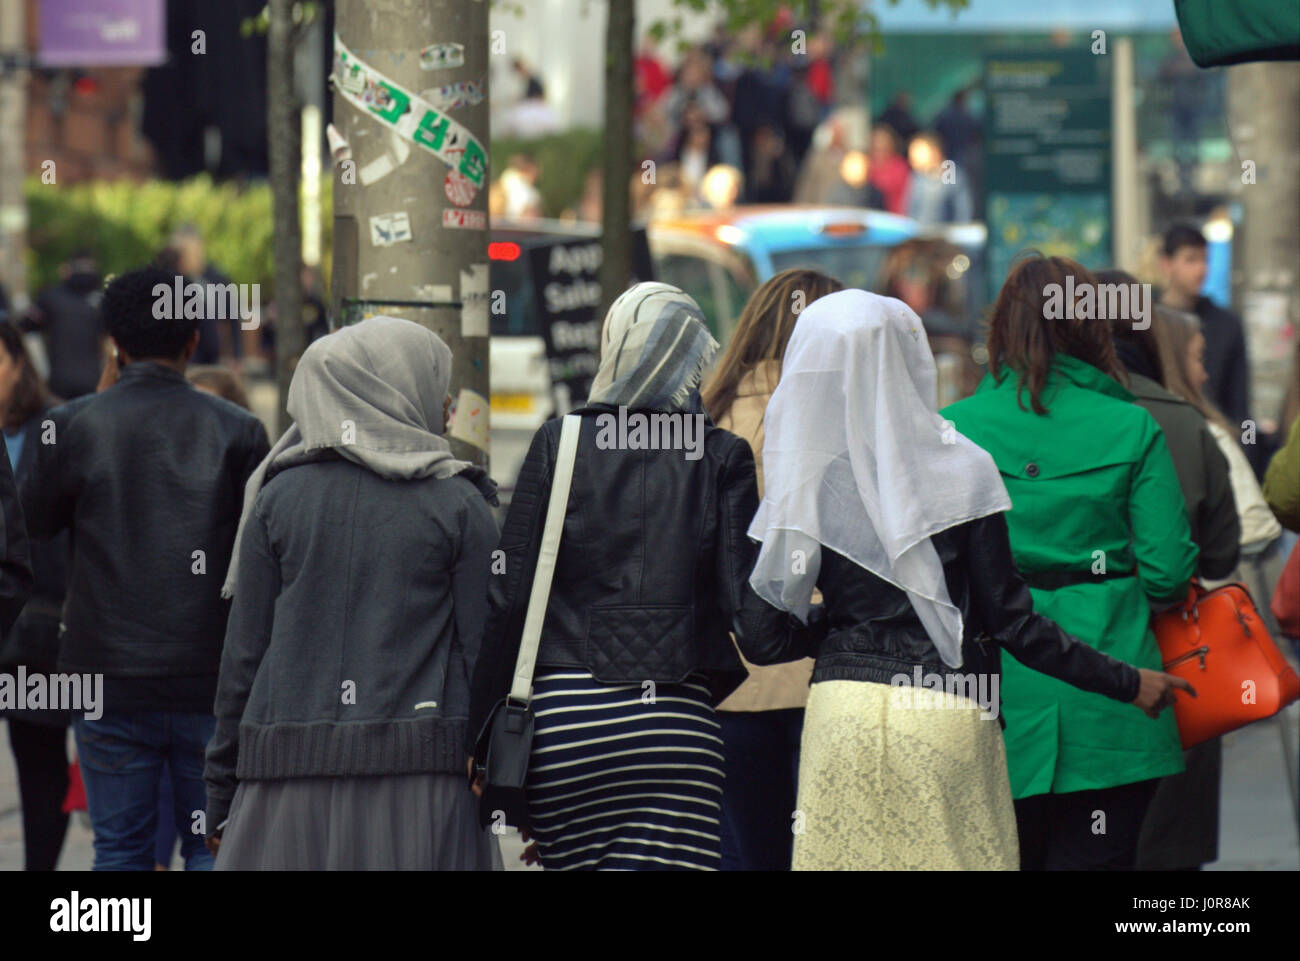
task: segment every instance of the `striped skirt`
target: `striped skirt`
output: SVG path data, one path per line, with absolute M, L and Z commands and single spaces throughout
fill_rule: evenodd
M 682 684 L 660 684 L 653 690 L 636 685 L 612 686 L 595 681 L 588 673 L 570 670 L 535 677 L 533 700 L 536 724 L 527 788 L 529 814 L 543 867 L 552 870 L 717 870 L 720 865 L 720 801 L 724 776 L 721 731 L 703 683 L 693 678 Z

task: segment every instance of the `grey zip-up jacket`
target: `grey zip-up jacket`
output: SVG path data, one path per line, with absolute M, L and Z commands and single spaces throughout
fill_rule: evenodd
M 495 502 L 495 484 L 476 468 L 447 479 L 389 480 L 328 450 L 319 461 L 286 468 L 269 480 L 258 495 L 241 544 L 239 576 L 226 634 L 215 706 L 217 728 L 207 752 L 208 828 L 213 831 L 225 821 L 239 780 L 463 771 L 470 674 L 479 650 L 486 610 L 486 583 L 499 533 L 488 503 Z

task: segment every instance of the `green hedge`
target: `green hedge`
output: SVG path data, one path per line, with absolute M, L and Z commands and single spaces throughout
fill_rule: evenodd
M 93 181 L 74 184 L 43 184 L 38 177 L 28 178 L 25 190 L 29 214 L 28 241 L 29 290 L 34 293 L 57 281 L 58 265 L 79 248 L 88 248 L 97 256 L 104 274 L 118 273 L 147 263 L 162 249 L 176 224 L 194 222 L 204 234 L 208 257 L 236 282 L 262 284 L 264 304 L 273 293 L 273 226 L 270 187 L 264 182 L 242 185 L 231 182 L 214 183 L 208 176 L 202 176 L 186 181 Z M 601 131 L 581 129 L 532 140 L 502 139 L 491 144 L 494 177 L 514 153 L 528 153 L 540 164 L 542 176 L 539 184 L 547 216 L 556 216 L 579 201 L 588 171 L 600 165 Z M 328 287 L 331 256 L 332 196 L 329 176 L 322 179 L 321 208 L 323 277 Z
M 273 225 L 270 187 L 264 182 L 248 185 L 214 182 L 204 176 L 183 182 L 149 181 L 86 182 L 68 185 L 47 185 L 32 177 L 25 186 L 28 205 L 29 289 L 34 292 L 57 280 L 57 266 L 78 248 L 88 248 L 95 253 L 105 274 L 122 272 L 148 262 L 162 249 L 176 224 L 194 222 L 204 235 L 208 258 L 239 283 L 260 283 L 266 291 L 273 291 Z M 332 196 L 326 179 L 322 194 L 323 266 L 328 283 Z

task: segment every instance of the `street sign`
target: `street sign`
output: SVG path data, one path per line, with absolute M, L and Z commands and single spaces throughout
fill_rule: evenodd
M 1111 263 L 1111 97 L 1109 57 L 1086 48 L 994 53 L 985 58 L 985 171 L 990 295 L 995 296 L 1017 252 L 1028 249 L 1068 257 L 1093 270 Z

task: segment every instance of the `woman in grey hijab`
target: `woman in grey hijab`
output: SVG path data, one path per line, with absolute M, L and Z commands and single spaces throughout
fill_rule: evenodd
M 478 826 L 475 807 L 462 782 L 470 674 L 482 636 L 487 578 L 498 532 L 488 504 L 496 504 L 495 486 L 481 469 L 454 458 L 444 436 L 452 353 L 441 339 L 416 323 L 377 316 L 316 341 L 304 352 L 290 387 L 288 409 L 295 422 L 248 481 L 235 554 L 222 594 L 233 595 L 216 701 L 217 729 L 207 753 L 207 829 L 218 869 L 489 869 L 500 864 L 495 842 Z

